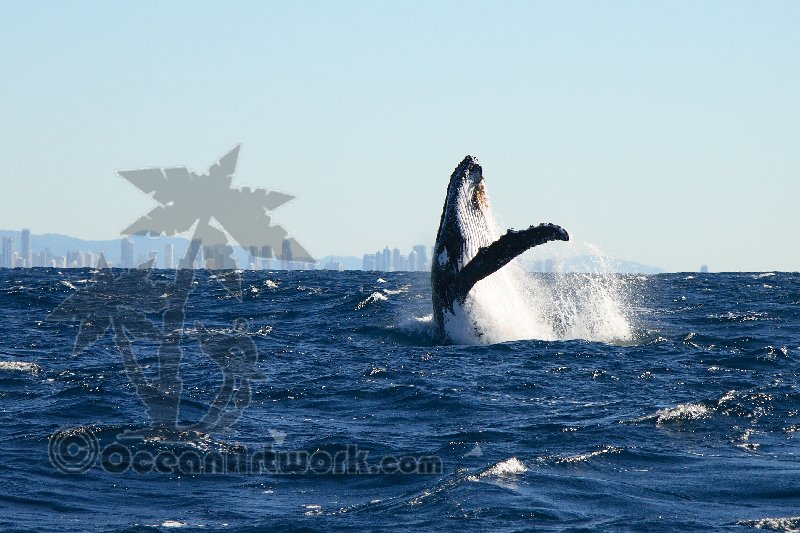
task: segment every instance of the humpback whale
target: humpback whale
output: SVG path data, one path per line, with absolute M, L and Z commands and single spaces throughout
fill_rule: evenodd
M 545 223 L 517 231 L 510 229 L 499 238 L 490 209 L 481 166 L 476 158 L 468 155 L 457 167 L 450 178 L 432 257 L 431 278 L 433 317 L 440 334 L 445 341 L 454 341 L 464 336 L 460 334 L 466 318 L 468 328 L 472 328 L 475 337 L 481 338 L 481 325 L 470 300 L 470 292 L 476 284 L 499 270 L 527 249 L 554 240 L 569 241 L 568 232 L 557 225 Z

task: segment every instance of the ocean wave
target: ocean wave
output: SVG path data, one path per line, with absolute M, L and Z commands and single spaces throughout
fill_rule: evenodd
M 560 464 L 567 463 L 578 463 L 587 462 L 592 458 L 607 454 L 615 454 L 619 453 L 623 450 L 614 446 L 609 446 L 601 449 L 582 454 L 575 455 L 556 458 L 555 463 Z
M 33 374 L 38 374 L 42 368 L 35 363 L 19 361 L 0 361 L 0 371 L 4 371 L 27 372 Z
M 486 469 L 477 476 L 479 478 L 483 478 L 493 476 L 506 476 L 515 475 L 527 472 L 529 470 L 522 461 L 521 461 L 516 457 L 511 457 L 511 458 L 498 462 Z
M 388 297 L 381 292 L 376 291 L 369 296 L 365 299 L 360 302 L 355 306 L 354 310 L 358 311 L 371 304 L 376 302 L 387 301 Z
M 703 419 L 711 416 L 714 410 L 701 403 L 685 403 L 671 407 L 660 409 L 654 413 L 637 418 L 632 422 L 642 422 L 655 421 L 657 426 L 661 426 L 669 424 Z
M 406 286 L 402 286 L 398 289 L 382 289 L 383 293 L 389 296 L 403 294 L 403 293 L 407 293 L 409 290 L 409 285 L 404 285 Z
M 756 520 L 741 520 L 737 522 L 737 525 L 741 525 L 759 529 L 789 533 L 800 533 L 800 516 L 794 517 L 768 518 Z

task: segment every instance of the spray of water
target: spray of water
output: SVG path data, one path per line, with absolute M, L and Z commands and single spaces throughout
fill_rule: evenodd
M 447 320 L 460 322 L 447 324 L 452 340 L 458 343 L 493 343 L 526 339 L 557 340 L 581 339 L 616 344 L 630 343 L 634 338 L 634 331 L 624 278 L 612 273 L 610 267 L 595 247 L 573 241 L 558 244 L 564 254 L 573 255 L 579 250 L 591 257 L 590 270 L 584 273 L 531 274 L 526 272 L 518 261 L 513 261 L 494 274 L 478 282 L 471 291 L 465 303 L 466 312 L 458 312 Z M 497 240 L 501 233 L 494 216 L 488 216 L 491 241 Z M 476 321 L 467 320 L 471 315 Z

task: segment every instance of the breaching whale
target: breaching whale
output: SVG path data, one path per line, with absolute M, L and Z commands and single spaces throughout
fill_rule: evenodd
M 473 314 L 469 299 L 470 291 L 479 281 L 496 272 L 529 248 L 555 240 L 569 241 L 568 232 L 557 225 L 547 223 L 517 231 L 510 229 L 498 239 L 489 205 L 481 167 L 476 158 L 467 155 L 451 175 L 432 257 L 431 278 L 433 317 L 439 332 L 445 340 L 450 341 L 463 336 L 457 328 L 463 329 L 466 319 L 467 327 L 471 327 L 475 336 L 481 337 L 481 325 Z

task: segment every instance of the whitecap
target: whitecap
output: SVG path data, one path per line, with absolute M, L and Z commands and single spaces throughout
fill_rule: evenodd
M 470 481 L 475 481 L 481 478 L 501 476 L 502 477 L 515 475 L 527 472 L 529 470 L 522 461 L 515 457 L 510 458 L 497 463 L 487 468 L 476 475 L 467 477 Z
M 370 304 L 374 302 L 381 301 L 387 301 L 389 298 L 380 292 L 374 292 L 368 297 L 359 303 L 355 308 L 356 311 L 360 310 Z
M 319 515 L 323 513 L 321 505 L 317 504 L 306 504 L 304 507 L 306 510 L 304 514 L 308 516 L 312 516 Z
M 41 370 L 40 366 L 34 363 L 19 361 L 0 361 L 0 370 L 10 371 L 27 372 L 33 374 L 37 374 Z
M 747 526 L 761 529 L 791 533 L 800 533 L 800 516 L 793 517 L 768 518 L 757 520 L 741 520 L 737 522 L 737 525 Z
M 528 469 L 517 457 L 513 457 L 505 461 L 498 463 L 489 469 L 486 473 L 490 475 L 506 475 L 523 473 L 528 471 Z
M 609 446 L 605 448 L 582 454 L 572 456 L 562 457 L 556 460 L 556 463 L 573 463 L 586 462 L 592 458 L 602 455 L 612 453 L 619 453 L 621 449 Z
M 669 422 L 677 421 L 702 419 L 710 416 L 711 410 L 702 404 L 690 403 L 686 403 L 670 408 L 661 409 L 655 413 L 656 421 L 657 425 L 662 425 Z
M 404 286 L 403 286 L 398 289 L 382 289 L 383 292 L 387 295 L 396 295 L 408 292 L 410 286 L 406 285 Z

